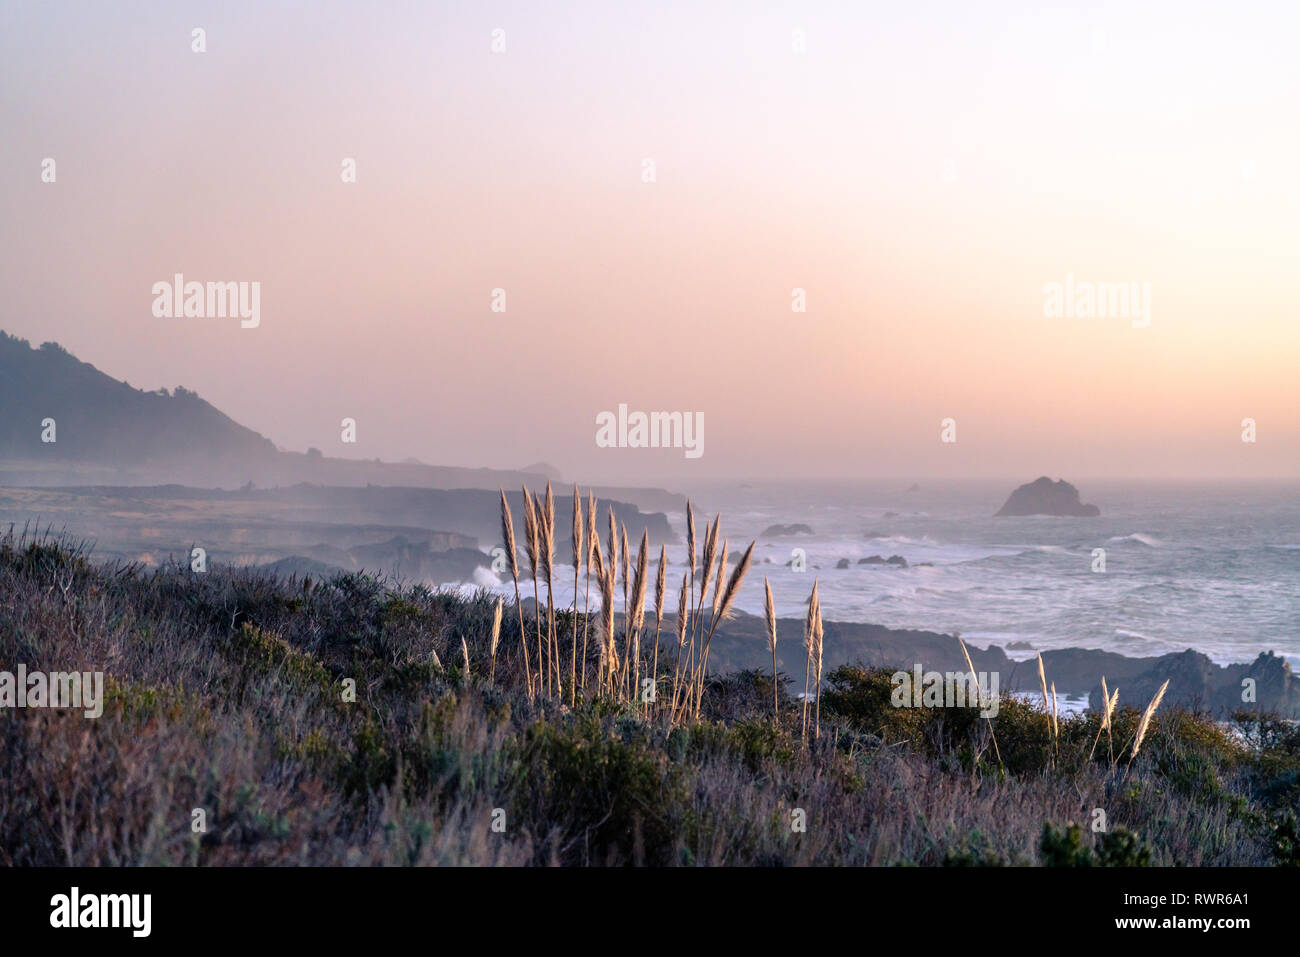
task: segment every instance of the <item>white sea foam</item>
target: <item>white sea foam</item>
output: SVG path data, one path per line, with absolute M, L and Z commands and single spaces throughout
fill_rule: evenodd
M 1123 536 L 1114 536 L 1106 540 L 1110 543 L 1133 542 L 1152 547 L 1162 547 L 1164 543 L 1152 535 L 1141 533 L 1133 533 Z
M 473 584 L 478 587 L 486 588 L 494 590 L 501 588 L 504 584 L 493 572 L 486 568 L 480 566 L 476 568 L 473 573 Z
M 1129 505 L 1104 507 L 1102 518 L 1085 521 L 1046 517 L 1022 535 L 992 514 L 1006 491 L 941 492 L 927 488 L 908 497 L 901 482 L 895 491 L 755 486 L 738 492 L 734 503 L 724 490 L 710 495 L 709 514 L 720 509 L 735 551 L 769 524 L 807 523 L 817 534 L 757 543 L 754 566 L 741 591 L 736 608 L 754 616 L 763 614 L 763 576 L 769 576 L 781 617 L 801 617 L 814 576 L 819 578 L 823 613 L 828 620 L 872 623 L 892 628 L 962 633 L 981 642 L 1002 645 L 1024 640 L 1040 650 L 1080 646 L 1145 656 L 1192 647 L 1219 663 L 1249 661 L 1268 647 L 1293 661 L 1300 659 L 1300 641 L 1293 624 L 1300 619 L 1300 489 L 1193 490 L 1178 484 L 1123 487 L 1109 499 Z M 568 607 L 572 596 L 572 576 L 556 575 L 556 607 Z M 860 558 L 901 554 L 912 567 L 858 564 Z M 799 574 L 787 565 L 795 548 L 804 550 L 807 571 Z M 1101 545 L 1108 551 L 1105 573 L 1094 572 L 1092 552 Z M 668 548 L 678 579 L 684 546 Z M 681 535 L 684 516 L 673 516 L 673 528 Z M 503 591 L 514 597 L 508 576 Z M 1011 657 L 1033 656 L 1018 648 Z

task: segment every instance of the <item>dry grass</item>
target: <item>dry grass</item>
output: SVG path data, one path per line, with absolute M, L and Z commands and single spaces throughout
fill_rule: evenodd
M 540 597 L 538 583 L 539 559 L 539 522 L 536 504 L 529 490 L 523 487 L 523 496 L 525 527 L 525 544 L 533 585 L 535 607 L 540 608 Z M 546 693 L 545 672 L 545 656 L 543 652 L 540 614 L 535 619 L 537 663 L 537 687 L 529 693 L 536 694 Z
M 490 643 L 489 647 L 490 663 L 489 683 L 493 683 L 495 679 L 495 667 L 497 650 L 499 643 L 503 606 L 503 600 L 498 598 L 494 611 L 490 635 Z
M 967 648 L 963 640 L 958 635 L 958 641 L 970 675 L 978 688 L 978 676 L 972 662 Z M 985 717 L 990 736 L 999 765 L 1002 765 L 1001 755 L 991 717 Z M 980 699 L 980 707 L 986 707 L 989 703 Z
M 1107 686 L 1106 676 L 1101 677 L 1102 697 L 1104 708 L 1100 723 L 1089 754 L 1089 762 L 1093 757 L 1102 732 L 1107 732 L 1109 751 L 1113 764 L 1113 740 L 1111 736 L 1112 719 L 1118 702 L 1118 687 L 1112 695 Z
M 0 709 L 0 865 L 429 864 L 852 864 L 1037 863 L 1043 824 L 1086 819 L 1095 806 L 1143 838 L 1157 865 L 1262 865 L 1281 858 L 1282 809 L 1294 801 L 1300 758 L 1289 736 L 1253 751 L 1195 716 L 1160 708 L 1159 694 L 1143 713 L 1109 708 L 1104 716 L 1061 716 L 1055 737 L 1038 710 L 1004 703 L 997 726 L 1005 768 L 979 759 L 979 718 L 961 709 L 895 710 L 857 713 L 827 693 L 811 736 L 801 733 L 801 706 L 778 683 L 775 721 L 766 675 L 707 676 L 699 718 L 669 709 L 674 688 L 683 701 L 692 680 L 685 665 L 662 676 L 665 693 L 648 707 L 615 684 L 614 566 L 587 552 L 605 601 L 592 628 L 600 654 L 579 661 L 589 693 L 546 696 L 524 665 L 533 626 L 492 594 L 469 598 L 347 574 L 328 580 L 279 579 L 220 566 L 202 575 L 174 565 L 149 574 L 131 567 L 97 566 L 57 542 L 8 539 L 0 543 L 0 659 L 46 670 L 104 670 L 110 679 L 103 717 L 93 722 L 60 710 Z M 1105 759 L 1086 759 L 1103 719 L 1118 739 L 1135 738 L 1123 782 Z M 703 646 L 714 622 L 692 625 L 690 573 L 680 583 L 677 620 L 663 623 L 683 653 L 694 630 Z M 723 617 L 742 575 L 739 565 L 722 584 L 717 616 Z M 824 638 L 814 594 L 805 639 L 812 645 Z M 190 831 L 192 809 L 207 809 L 208 832 Z M 807 812 L 808 831 L 791 833 L 793 808 Z M 494 807 L 506 811 L 506 833 L 489 830 Z M 1059 741 L 1059 761 L 1048 761 L 1041 743 Z
M 1036 654 L 1037 664 L 1037 671 L 1040 682 L 1041 696 L 1041 708 L 1046 713 L 1049 709 L 1049 698 L 1044 665 L 1042 658 L 1041 653 Z
M 1161 685 L 1144 711 L 1135 734 L 1129 761 L 1129 766 L 1138 754 L 1150 726 L 1151 721 L 1169 685 L 1169 679 L 1166 679 Z
M 533 692 L 533 683 L 523 619 L 523 612 L 518 583 L 519 574 L 516 543 L 512 516 L 504 490 L 500 488 L 503 543 L 507 556 L 507 561 L 514 589 L 521 641 L 521 647 L 528 693 L 531 699 Z
M 778 681 L 776 653 L 777 641 L 777 624 L 773 597 L 769 581 L 765 575 L 764 579 L 765 597 L 765 614 L 769 651 L 772 657 L 773 709 L 773 716 L 776 721 L 779 714 Z

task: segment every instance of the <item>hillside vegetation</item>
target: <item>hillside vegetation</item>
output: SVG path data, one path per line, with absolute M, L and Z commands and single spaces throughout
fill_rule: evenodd
M 348 573 L 328 580 L 278 577 L 217 566 L 206 573 L 93 564 L 75 545 L 12 534 L 0 541 L 0 669 L 105 671 L 104 715 L 90 720 L 77 710 L 0 709 L 0 862 L 7 865 L 432 864 L 699 865 L 1294 864 L 1298 859 L 1295 812 L 1300 795 L 1300 734 L 1283 722 L 1245 720 L 1236 732 L 1184 711 L 1158 709 L 1135 760 L 1124 764 L 1141 715 L 1121 709 L 1106 735 L 1095 715 L 1059 718 L 1008 699 L 990 726 L 972 709 L 898 709 L 891 706 L 889 673 L 843 666 L 826 676 L 819 734 L 805 724 L 800 703 L 758 671 L 704 679 L 699 710 L 668 715 L 597 683 L 601 653 L 571 612 L 556 609 L 554 635 L 558 693 L 546 694 L 523 660 L 518 609 L 485 594 L 470 599 Z M 562 684 L 571 664 L 592 679 L 586 695 Z M 644 641 L 640 666 L 650 669 L 653 641 Z M 1094 833 L 1095 808 L 1105 811 L 1107 830 Z M 527 637 L 541 634 L 537 622 L 522 618 Z M 675 642 L 660 651 L 660 674 Z

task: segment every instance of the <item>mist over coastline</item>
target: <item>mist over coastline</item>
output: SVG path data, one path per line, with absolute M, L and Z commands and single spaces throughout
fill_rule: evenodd
M 16 953 L 27 929 L 174 942 L 375 944 L 375 928 L 448 907 L 461 927 L 533 933 L 636 869 L 754 868 L 765 901 L 795 867 L 882 868 L 802 903 L 855 918 L 867 901 L 922 951 L 937 908 L 988 922 L 1013 912 L 1019 939 L 1092 941 L 1102 929 L 1212 929 L 1220 950 L 1288 917 L 1289 885 L 1257 869 L 1300 866 L 1300 328 L 1295 309 L 1300 245 L 1300 4 L 1279 0 L 1043 4 L 1035 0 L 617 2 L 59 0 L 0 4 L 0 891 Z M 586 896 L 530 869 L 603 868 Z M 632 908 L 582 908 L 587 932 L 636 919 Z M 493 868 L 489 894 L 447 867 Z M 689 887 L 669 876 L 654 899 L 678 902 Z

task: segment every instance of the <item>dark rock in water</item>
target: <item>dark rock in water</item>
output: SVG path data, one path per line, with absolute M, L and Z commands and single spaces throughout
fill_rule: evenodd
M 838 569 L 846 569 L 850 567 L 850 561 L 846 558 L 842 558 L 837 562 L 836 567 Z
M 770 526 L 761 533 L 760 538 L 783 537 L 797 535 L 810 535 L 815 534 L 808 524 L 796 523 L 794 524 L 775 524 Z
M 1013 641 L 1004 646 L 1008 650 L 1034 650 L 1034 647 L 1028 641 Z
M 892 511 L 885 511 L 882 516 L 884 518 L 891 518 L 898 517 L 899 513 Z
M 1017 516 L 1040 515 L 1082 517 L 1095 517 L 1101 513 L 1096 505 L 1081 503 L 1078 489 L 1063 480 L 1053 481 L 1044 476 L 1031 483 L 1019 486 L 995 516 Z
M 905 558 L 899 555 L 893 555 L 886 559 L 879 555 L 873 555 L 859 560 L 857 564 L 876 565 L 887 565 L 904 568 L 908 568 L 909 565 Z
M 875 530 L 864 533 L 864 538 L 871 539 L 882 539 L 886 537 L 886 533 Z
M 1217 666 L 1202 653 L 1191 651 L 1139 659 L 1096 649 L 1069 648 L 1042 652 L 1048 681 L 1055 684 L 1059 695 L 1090 695 L 1090 708 L 1100 706 L 1100 677 L 1104 675 L 1111 690 L 1119 689 L 1121 705 L 1143 710 L 1165 678 L 1172 679 L 1161 707 L 1202 708 L 1221 718 L 1242 710 L 1275 713 L 1285 718 L 1300 719 L 1300 681 L 1284 660 L 1270 653 L 1262 654 L 1252 663 Z M 967 666 L 956 636 L 921 631 L 893 630 L 877 625 L 826 620 L 825 625 L 825 667 L 827 675 L 842 663 L 910 671 L 917 662 L 926 670 L 966 672 Z M 722 624 L 711 647 L 709 671 L 721 674 L 742 669 L 772 667 L 765 641 L 765 618 L 738 612 L 735 619 Z M 966 647 L 976 671 L 999 672 L 1001 692 L 1039 692 L 1036 658 L 1010 660 L 1000 646 L 981 649 L 970 643 Z M 778 667 L 793 670 L 804 664 L 800 642 L 778 643 Z M 803 619 L 782 619 L 778 624 L 781 634 L 799 634 Z M 1256 702 L 1242 703 L 1243 678 L 1254 678 Z

